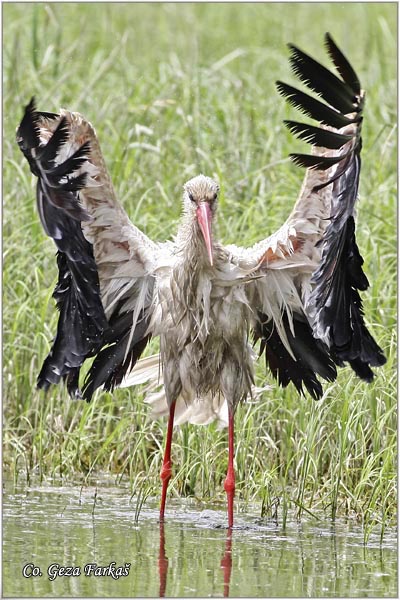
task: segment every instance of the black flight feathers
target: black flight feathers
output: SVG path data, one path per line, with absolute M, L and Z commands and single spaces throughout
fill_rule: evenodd
M 66 381 L 69 393 L 74 397 L 80 397 L 79 382 L 80 367 L 87 358 L 97 356 L 86 378 L 83 396 L 89 401 L 95 389 L 103 384 L 106 390 L 121 382 L 125 373 L 141 354 L 148 339 L 144 335 L 143 318 L 126 352 L 131 315 L 112 315 L 112 322 L 108 323 L 101 300 L 99 278 L 92 245 L 83 235 L 81 223 L 92 218 L 81 205 L 79 192 L 86 185 L 87 175 L 84 166 L 90 156 L 90 142 L 84 143 L 61 162 L 57 157 L 69 139 L 69 127 L 65 117 L 59 118 L 58 114 L 37 112 L 33 98 L 26 108 L 23 118 L 17 132 L 17 141 L 30 166 L 32 172 L 37 178 L 37 203 L 41 222 L 45 231 L 54 241 L 58 249 L 57 258 L 59 273 L 58 281 L 53 294 L 60 314 L 55 338 L 50 352 L 43 365 L 37 380 L 38 387 L 47 390 L 51 384 L 56 384 L 62 378 Z M 47 143 L 40 142 L 40 123 L 44 120 L 60 119 Z M 114 351 L 118 346 L 118 356 Z
M 320 170 L 325 170 L 337 165 L 336 170 L 325 182 L 313 189 L 317 193 L 321 188 L 331 185 L 331 210 L 330 221 L 321 241 L 322 247 L 322 259 L 319 267 L 312 277 L 314 288 L 308 308 L 314 319 L 314 332 L 328 340 L 330 351 L 338 366 L 347 360 L 359 377 L 368 381 L 372 381 L 373 373 L 370 367 L 383 365 L 386 360 L 381 350 L 367 330 L 364 322 L 362 304 L 359 292 L 368 288 L 368 281 L 362 269 L 363 262 L 355 238 L 354 207 L 357 199 L 361 162 L 361 130 L 364 96 L 357 75 L 329 34 L 325 34 L 326 47 L 341 79 L 294 46 L 289 46 L 291 53 L 290 62 L 295 75 L 308 87 L 318 94 L 328 105 L 281 82 L 277 82 L 278 91 L 294 106 L 310 117 L 331 128 L 339 129 L 354 124 L 345 131 L 332 131 L 292 121 L 284 121 L 286 125 L 294 135 L 323 150 L 315 155 L 292 154 L 291 158 L 300 166 Z M 338 150 L 331 156 L 323 156 L 325 149 Z M 347 149 L 341 150 L 347 143 Z
M 348 157 L 352 153 L 361 151 L 361 141 L 360 137 L 364 99 L 358 78 L 351 66 L 328 33 L 325 37 L 325 42 L 328 53 L 342 78 L 341 79 L 293 45 L 288 45 L 291 52 L 289 61 L 295 75 L 309 88 L 316 93 L 325 103 L 280 81 L 276 83 L 279 93 L 286 98 L 289 103 L 300 110 L 307 116 L 316 120 L 322 124 L 331 128 L 340 129 L 352 124 L 356 124 L 355 133 L 332 132 L 327 129 L 319 128 L 291 121 L 284 121 L 285 125 L 299 138 L 309 142 L 313 145 L 331 149 L 339 149 L 352 139 L 354 143 L 346 153 L 339 153 L 334 157 L 327 157 L 295 153 L 290 156 L 296 164 L 307 168 L 326 169 Z
M 304 387 L 314 399 L 318 399 L 322 396 L 323 390 L 317 375 L 328 381 L 334 381 L 337 375 L 334 361 L 330 355 L 329 350 L 322 342 L 314 338 L 311 327 L 305 316 L 294 312 L 292 318 L 293 335 L 286 312 L 282 316 L 282 322 L 292 354 L 287 350 L 272 320 L 262 313 L 258 314 L 257 324 L 254 330 L 254 339 L 256 343 L 260 339 L 260 355 L 264 353 L 267 367 L 269 367 L 273 375 L 281 386 L 286 387 L 291 380 L 298 391 L 304 394 Z
M 359 292 L 368 288 L 368 281 L 362 269 L 363 261 L 355 239 L 354 206 L 357 198 L 361 161 L 361 131 L 364 96 L 356 73 L 330 36 L 326 33 L 325 44 L 339 77 L 294 46 L 290 44 L 290 61 L 294 74 L 310 89 L 318 95 L 317 99 L 282 82 L 277 82 L 278 91 L 292 105 L 323 126 L 319 127 L 288 120 L 284 123 L 295 136 L 323 150 L 314 155 L 291 154 L 292 161 L 301 166 L 322 171 L 332 169 L 327 179 L 313 190 L 316 194 L 322 187 L 331 186 L 331 213 L 328 225 L 321 241 L 322 249 L 321 264 L 312 277 L 314 288 L 307 310 L 312 318 L 312 329 L 304 315 L 293 314 L 294 336 L 286 314 L 281 317 L 291 353 L 286 348 L 273 325 L 266 315 L 260 314 L 254 333 L 269 366 L 281 385 L 286 386 L 291 380 L 301 393 L 306 389 L 315 398 L 322 396 L 322 387 L 316 376 L 331 381 L 336 377 L 336 365 L 342 366 L 346 360 L 361 378 L 370 381 L 373 376 L 371 367 L 383 365 L 385 357 L 365 326 Z M 90 144 L 86 141 L 61 162 L 60 153 L 69 139 L 69 128 L 66 118 L 52 113 L 37 112 L 32 98 L 26 109 L 17 133 L 17 142 L 37 179 L 37 201 L 41 222 L 47 234 L 52 237 L 58 249 L 59 279 L 53 295 L 60 313 L 56 336 L 38 378 L 38 386 L 45 389 L 64 378 L 71 396 L 80 396 L 78 381 L 80 368 L 86 358 L 95 357 L 83 386 L 83 395 L 88 401 L 99 386 L 112 390 L 139 358 L 148 340 L 146 315 L 142 314 L 132 335 L 130 331 L 133 316 L 117 306 L 107 320 L 101 300 L 99 277 L 91 245 L 83 235 L 81 223 L 91 218 L 80 203 L 80 193 L 87 181 L 86 161 L 90 158 Z M 39 141 L 41 121 L 58 119 L 48 143 Z M 323 337 L 327 344 L 320 341 L 315 337 Z M 332 151 L 328 157 L 324 149 Z
M 88 356 L 92 356 L 99 350 L 107 323 L 100 297 L 100 288 L 96 264 L 93 255 L 92 245 L 84 238 L 80 222 L 91 218 L 80 204 L 79 191 L 85 184 L 86 173 L 74 174 L 87 160 L 90 150 L 88 143 L 84 144 L 69 158 L 61 164 L 57 164 L 57 155 L 68 139 L 68 129 L 64 118 L 60 119 L 59 123 L 47 144 L 41 144 L 39 136 L 39 123 L 43 118 L 54 119 L 59 115 L 36 112 L 33 98 L 26 108 L 23 118 L 17 132 L 17 141 L 29 163 L 33 174 L 37 176 L 37 203 L 41 222 L 45 231 L 54 241 L 58 249 L 57 258 L 59 273 L 58 283 L 53 294 L 60 314 L 55 338 L 50 352 L 43 365 L 38 378 L 38 387 L 46 390 L 52 384 L 58 383 L 61 378 L 66 379 L 71 395 L 79 396 L 77 381 L 81 365 Z

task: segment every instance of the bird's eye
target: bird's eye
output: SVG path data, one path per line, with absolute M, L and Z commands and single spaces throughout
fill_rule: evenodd
M 189 192 L 188 191 L 188 196 L 190 200 L 190 201 L 194 203 L 195 201 L 193 195 Z

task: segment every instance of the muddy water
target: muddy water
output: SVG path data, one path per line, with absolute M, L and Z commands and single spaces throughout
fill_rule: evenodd
M 365 547 L 361 528 L 353 524 L 339 521 L 334 525 L 326 521 L 304 520 L 300 524 L 293 520 L 288 522 L 284 530 L 280 524 L 261 522 L 254 514 L 238 515 L 232 535 L 226 530 L 225 510 L 197 510 L 193 504 L 169 504 L 164 528 L 159 525 L 156 501 L 145 506 L 135 523 L 135 501 L 130 499 L 128 490 L 118 488 L 33 487 L 24 489 L 10 489 L 6 486 L 3 498 L 3 597 L 155 597 L 159 596 L 182 597 L 397 597 L 397 543 L 395 532 L 388 530 L 381 545 L 378 536 L 372 535 Z

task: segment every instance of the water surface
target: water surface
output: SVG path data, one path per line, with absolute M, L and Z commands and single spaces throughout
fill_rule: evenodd
M 168 503 L 164 528 L 158 522 L 157 502 L 150 502 L 140 511 L 139 520 L 135 522 L 136 505 L 125 488 L 35 487 L 11 490 L 7 485 L 3 498 L 3 596 L 8 597 L 69 597 L 211 597 L 397 597 L 397 543 L 395 532 L 388 530 L 381 545 L 378 535 L 372 535 L 364 547 L 362 529 L 354 523 L 339 521 L 334 525 L 327 521 L 305 520 L 298 524 L 293 518 L 283 530 L 282 525 L 260 520 L 255 514 L 237 515 L 232 535 L 227 531 L 225 510 L 199 510 L 194 503 Z M 73 567 L 62 575 L 59 567 Z

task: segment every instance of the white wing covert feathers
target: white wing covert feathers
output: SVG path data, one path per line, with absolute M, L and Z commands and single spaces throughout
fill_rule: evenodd
M 58 114 L 37 112 L 32 99 L 17 131 L 18 142 L 37 180 L 37 204 L 43 228 L 58 247 L 59 279 L 54 294 L 60 314 L 56 336 L 38 378 L 38 386 L 45 389 L 65 378 L 70 394 L 79 396 L 79 370 L 85 359 L 95 357 L 83 386 L 83 395 L 88 401 L 98 387 L 111 390 L 128 376 L 152 336 L 160 336 L 162 370 L 168 402 L 157 397 L 157 414 L 166 414 L 171 403 L 179 400 L 185 420 L 207 421 L 222 411 L 225 399 L 233 408 L 252 391 L 254 354 L 250 345 L 251 334 L 265 356 L 267 365 L 282 387 L 292 382 L 301 394 L 306 389 L 315 399 L 322 396 L 321 378 L 332 382 L 336 376 L 336 367 L 348 362 L 360 378 L 371 381 L 374 367 L 385 363 L 385 357 L 365 326 L 360 293 L 369 286 L 355 237 L 354 207 L 357 197 L 361 163 L 361 126 L 365 94 L 350 64 L 327 33 L 325 40 L 328 53 L 340 78 L 291 44 L 290 61 L 294 74 L 320 98 L 316 99 L 282 82 L 277 82 L 278 91 L 288 102 L 319 123 L 318 127 L 289 120 L 284 123 L 294 135 L 313 145 L 312 155 L 292 154 L 293 162 L 307 169 L 302 189 L 289 218 L 276 233 L 249 248 L 222 245 L 212 239 L 212 225 L 217 207 L 218 184 L 201 175 L 186 184 L 184 194 L 184 216 L 174 242 L 154 243 L 132 224 L 117 201 L 93 127 L 79 114 L 63 110 Z M 153 357 L 151 366 L 130 379 L 136 381 L 156 371 Z M 201 419 L 200 401 L 210 406 L 209 417 Z

